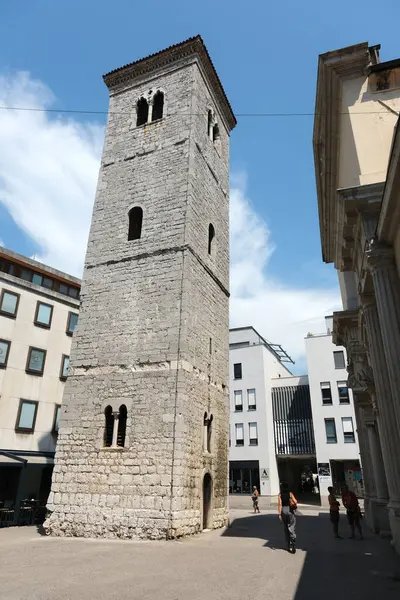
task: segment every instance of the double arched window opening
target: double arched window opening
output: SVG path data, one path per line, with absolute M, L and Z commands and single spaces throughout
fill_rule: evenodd
M 212 414 L 208 416 L 207 412 L 205 412 L 203 420 L 203 448 L 204 452 L 211 453 L 212 447 L 212 430 L 213 416 Z
M 112 406 L 107 406 L 104 412 L 105 417 L 104 438 L 104 447 L 124 447 L 125 443 L 127 419 L 127 408 L 125 405 L 121 405 L 118 411 L 113 411 Z
M 152 96 L 152 98 L 148 100 L 142 96 L 138 101 L 136 107 L 136 111 L 137 115 L 136 124 L 137 126 L 141 126 L 151 122 L 154 122 L 163 118 L 164 104 L 164 93 L 159 90 Z

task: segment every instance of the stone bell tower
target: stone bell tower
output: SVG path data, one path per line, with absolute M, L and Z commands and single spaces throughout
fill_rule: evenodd
M 72 344 L 71 371 L 66 383 L 52 486 L 45 525 L 48 534 L 132 538 L 171 538 L 225 525 L 227 521 L 228 435 L 229 412 L 228 403 L 229 174 L 229 136 L 236 120 L 202 39 L 198 36 L 109 73 L 103 78 L 110 91 L 108 121 L 85 263 L 79 320 Z

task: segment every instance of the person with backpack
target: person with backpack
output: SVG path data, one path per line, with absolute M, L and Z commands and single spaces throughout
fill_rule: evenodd
M 295 497 L 291 491 L 290 493 L 288 484 L 282 483 L 280 487 L 280 493 L 278 497 L 278 513 L 280 521 L 283 523 L 286 542 L 288 547 L 288 551 L 294 554 L 296 551 L 296 517 L 294 513 L 297 508 L 297 502 Z

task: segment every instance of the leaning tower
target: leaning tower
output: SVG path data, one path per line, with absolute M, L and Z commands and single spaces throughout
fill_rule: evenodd
M 104 75 L 110 94 L 108 121 L 85 263 L 79 320 L 72 344 L 70 371 L 65 390 L 53 478 L 45 526 L 48 534 L 132 538 L 172 538 L 227 524 L 228 430 L 229 415 L 228 406 L 229 170 L 229 136 L 236 120 L 202 39 L 198 36 Z

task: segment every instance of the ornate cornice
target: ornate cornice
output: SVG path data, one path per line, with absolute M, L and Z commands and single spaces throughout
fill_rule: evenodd
M 382 203 L 381 212 L 378 225 L 378 233 L 379 239 L 388 243 L 393 243 L 400 224 L 400 116 L 394 129 L 394 135 L 387 173 L 386 183 Z
M 351 342 L 359 342 L 359 329 L 358 325 L 359 321 L 359 310 L 338 311 L 333 313 L 333 343 L 337 345 L 345 346 L 347 349 Z
M 367 264 L 369 269 L 373 273 L 381 269 L 384 269 L 388 267 L 393 267 L 395 260 L 393 248 L 384 244 L 379 243 L 374 237 L 369 242 L 366 252 L 367 260 Z
M 337 262 L 336 242 L 335 238 L 338 206 L 337 199 L 337 188 L 339 148 L 339 127 L 341 104 L 341 88 L 343 79 L 363 75 L 370 61 L 367 42 L 320 55 L 319 59 L 313 142 L 319 214 L 320 230 L 323 259 L 326 263 Z M 339 264 L 334 265 L 339 268 Z
M 148 74 L 170 66 L 192 56 L 198 58 L 218 102 L 229 129 L 230 130 L 234 128 L 237 122 L 220 80 L 201 36 L 198 35 L 154 54 L 116 69 L 104 75 L 103 78 L 108 88 L 112 91 L 136 79 Z

